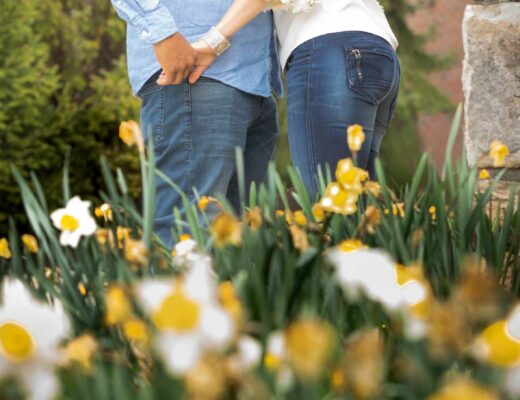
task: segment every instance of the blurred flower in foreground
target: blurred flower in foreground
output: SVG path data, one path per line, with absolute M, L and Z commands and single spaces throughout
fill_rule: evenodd
M 124 251 L 125 259 L 130 263 L 134 265 L 145 266 L 148 264 L 148 259 L 149 251 L 146 245 L 143 241 L 139 240 L 135 240 L 130 238 L 126 238 L 124 245 Z
M 289 228 L 294 247 L 300 251 L 302 253 L 304 253 L 308 250 L 309 246 L 307 232 L 295 225 L 291 225 Z
M 312 214 L 316 221 L 317 222 L 322 222 L 325 218 L 325 211 L 322 206 L 318 203 L 315 203 L 312 209 Z
M 241 243 L 242 237 L 242 226 L 239 220 L 232 215 L 226 212 L 222 212 L 211 222 L 211 232 L 215 241 L 215 245 L 218 247 L 223 247 L 229 244 L 232 245 L 237 246 Z
M 53 212 L 50 217 L 55 227 L 61 230 L 60 241 L 61 245 L 66 246 L 77 247 L 81 236 L 89 236 L 95 233 L 96 229 L 96 225 L 94 220 L 90 214 L 90 209 L 91 203 L 88 201 L 82 201 L 78 195 L 69 200 L 65 208 L 59 209 Z
M 95 213 L 96 217 L 100 218 L 103 217 L 105 221 L 112 221 L 113 218 L 112 209 L 110 205 L 106 203 L 104 203 L 99 207 L 95 208 Z
M 219 284 L 217 289 L 218 293 L 218 298 L 224 309 L 232 316 L 234 321 L 238 322 L 242 319 L 243 313 L 243 309 L 242 304 L 240 300 L 236 294 L 235 289 L 231 281 L 226 281 Z
M 314 380 L 318 379 L 326 370 L 327 364 L 329 363 L 335 342 L 335 337 L 334 330 L 326 323 L 317 320 L 307 319 L 294 322 L 286 328 L 285 338 L 288 360 L 293 370 L 300 378 Z
M 212 354 L 201 358 L 193 368 L 189 371 L 185 377 L 186 388 L 189 395 L 189 400 L 218 400 L 223 398 L 227 388 L 227 379 L 225 365 L 225 360 L 221 357 Z
M 489 155 L 493 161 L 494 168 L 503 167 L 505 163 L 505 159 L 509 154 L 509 150 L 507 146 L 500 141 L 496 140 L 498 141 L 493 141 L 490 145 L 490 150 Z
M 249 336 L 241 336 L 237 344 L 237 354 L 233 357 L 232 361 L 233 365 L 240 369 L 250 370 L 256 368 L 260 364 L 262 355 L 262 348 L 260 343 L 255 339 Z
M 365 136 L 364 131 L 362 126 L 357 124 L 347 127 L 347 141 L 349 149 L 353 152 L 358 152 L 360 151 L 365 140 Z
M 98 347 L 97 343 L 92 335 L 88 334 L 85 334 L 69 342 L 65 347 L 65 352 L 67 359 L 67 363 L 77 363 L 83 367 L 86 370 L 90 371 L 92 367 L 92 359 Z
M 8 240 L 5 238 L 1 238 L 0 241 L 0 257 L 7 259 L 10 259 L 12 255 L 10 250 Z
M 142 320 L 134 318 L 130 318 L 125 321 L 122 326 L 122 331 L 124 335 L 128 340 L 136 342 L 145 343 L 148 341 L 149 337 L 148 328 L 146 324 Z
M 60 303 L 56 300 L 53 307 L 47 304 L 36 301 L 21 282 L 12 280 L 5 280 L 3 286 L 3 304 L 0 308 L 0 379 L 6 377 L 15 377 L 25 387 L 30 399 L 39 400 L 53 399 L 59 390 L 59 384 L 53 373 L 53 369 L 61 360 L 61 354 L 59 350 L 59 343 L 65 339 L 69 332 L 69 320 L 65 317 Z
M 347 297 L 357 300 L 361 294 L 365 294 L 369 298 L 382 304 L 391 310 L 396 309 L 405 304 L 402 293 L 397 283 L 395 267 L 395 263 L 389 255 L 381 250 L 367 249 L 360 249 L 356 251 L 344 252 L 341 245 L 328 251 L 328 258 L 336 268 L 336 272 L 339 282 L 343 288 Z
M 143 136 L 138 123 L 132 120 L 130 121 L 125 121 L 121 122 L 119 130 L 119 137 L 126 145 L 130 147 L 136 145 L 140 152 L 144 151 L 144 141 Z
M 154 340 L 155 348 L 164 361 L 169 371 L 174 374 L 183 375 L 195 366 L 207 351 L 215 351 L 223 348 L 228 345 L 234 333 L 234 326 L 232 318 L 218 303 L 215 278 L 210 266 L 200 263 L 193 266 L 182 279 L 151 279 L 144 281 L 137 286 L 137 295 L 143 308 L 158 329 L 158 333 Z
M 356 399 L 368 399 L 377 398 L 382 386 L 384 369 L 384 353 L 383 342 L 379 330 L 374 329 L 372 330 L 359 332 L 348 338 L 345 351 L 345 358 L 344 363 L 345 367 L 346 385 L 353 390 Z
M 24 234 L 20 237 L 23 243 L 28 250 L 33 253 L 37 253 L 39 251 L 39 247 L 38 242 L 35 236 L 28 234 Z
M 428 397 L 428 400 L 499 400 L 499 397 L 494 393 L 483 386 L 465 378 L 459 378 L 446 385 L 438 392 Z
M 379 209 L 373 205 L 369 205 L 366 209 L 358 228 L 358 232 L 367 232 L 371 234 L 374 234 L 377 226 L 381 223 L 381 213 Z
M 357 239 L 348 239 L 341 242 L 338 247 L 343 253 L 347 253 L 358 250 L 366 248 L 369 248 L 365 245 L 364 245 L 362 241 Z
M 263 222 L 262 213 L 261 209 L 259 207 L 255 207 L 255 208 L 248 210 L 245 215 L 245 221 L 248 226 L 254 231 L 259 230 L 262 225 Z
M 502 367 L 516 367 L 520 366 L 520 306 L 517 306 L 516 308 L 507 319 L 497 321 L 486 328 L 479 337 L 473 347 L 473 350 L 476 356 L 492 364 Z
M 112 286 L 107 289 L 105 297 L 105 301 L 106 311 L 105 320 L 108 325 L 114 325 L 121 324 L 130 317 L 132 311 L 132 307 L 129 299 L 125 291 L 122 287 L 118 286 Z
M 268 338 L 264 360 L 264 364 L 267 369 L 276 375 L 277 384 L 282 390 L 286 390 L 291 387 L 294 382 L 294 375 L 288 363 L 287 345 L 285 336 L 282 331 L 276 331 L 271 333 Z

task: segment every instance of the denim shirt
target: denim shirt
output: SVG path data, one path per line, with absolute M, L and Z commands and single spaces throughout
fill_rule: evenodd
M 141 88 L 160 68 L 153 51 L 153 45 L 177 32 L 182 33 L 189 42 L 196 41 L 213 26 L 217 24 L 234 0 L 111 0 L 118 14 L 127 24 L 127 47 L 129 76 L 135 95 Z M 203 75 L 214 79 L 248 93 L 265 97 L 270 96 L 273 88 L 281 96 L 282 90 L 278 57 L 274 41 L 272 12 L 266 12 L 261 14 L 236 34 L 231 40 L 231 47 L 208 68 Z

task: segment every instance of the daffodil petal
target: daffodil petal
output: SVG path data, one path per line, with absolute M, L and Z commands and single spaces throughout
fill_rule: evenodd
M 162 334 L 157 338 L 156 347 L 158 351 L 163 357 L 166 366 L 171 373 L 177 375 L 184 375 L 195 366 L 199 359 L 201 352 L 201 344 L 196 335 L 191 335 L 179 336 L 167 333 L 169 334 Z
M 231 339 L 233 335 L 233 325 L 232 320 L 229 315 L 219 308 L 214 306 L 209 305 L 204 308 L 202 313 L 200 329 L 209 346 L 220 347 L 226 345 Z
M 30 368 L 24 368 L 23 373 L 19 374 L 20 379 L 27 391 L 29 400 L 49 400 L 53 399 L 57 396 L 59 389 L 59 383 L 51 368 L 47 368 L 40 366 L 34 366 Z
M 172 293 L 174 286 L 174 281 L 165 279 L 149 279 L 139 284 L 136 288 L 137 296 L 145 312 L 149 314 L 157 310 L 166 298 Z

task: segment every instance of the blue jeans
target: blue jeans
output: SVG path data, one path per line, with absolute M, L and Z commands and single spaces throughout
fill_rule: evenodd
M 355 124 L 363 126 L 367 139 L 358 155 L 358 165 L 368 171 L 373 180 L 375 176 L 375 160 L 378 155 L 381 142 L 394 111 L 398 95 L 400 76 L 400 69 L 398 57 L 390 44 L 380 37 L 365 32 L 342 32 L 320 36 L 304 43 L 294 50 L 288 61 L 286 69 L 288 104 L 289 145 L 293 162 L 302 175 L 305 184 L 311 196 L 316 196 L 318 188 L 316 178 L 319 165 L 324 172 L 327 166 L 334 170 L 339 160 L 351 156 L 346 139 L 346 127 Z
M 215 196 L 219 193 L 225 195 L 237 211 L 240 207 L 236 174 L 235 148 L 239 147 L 243 150 L 244 158 L 246 188 L 253 182 L 265 181 L 268 164 L 273 158 L 278 131 L 276 103 L 272 97 L 266 98 L 246 93 L 212 79 L 202 78 L 196 85 L 191 85 L 186 82 L 177 86 L 160 86 L 155 83 L 158 75 L 154 75 L 137 94 L 142 98 L 141 123 L 146 140 L 153 139 L 156 156 L 156 167 L 177 184 L 192 202 L 196 201 L 193 188 L 201 195 Z M 157 198 L 154 230 L 167 246 L 172 246 L 173 209 L 176 207 L 183 211 L 181 196 L 162 179 L 158 179 L 156 187 Z

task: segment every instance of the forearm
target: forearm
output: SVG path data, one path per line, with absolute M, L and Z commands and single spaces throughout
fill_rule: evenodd
M 263 11 L 267 6 L 266 0 L 235 0 L 217 26 L 217 28 L 222 34 L 228 38 L 232 37 L 235 34 L 243 27 Z

